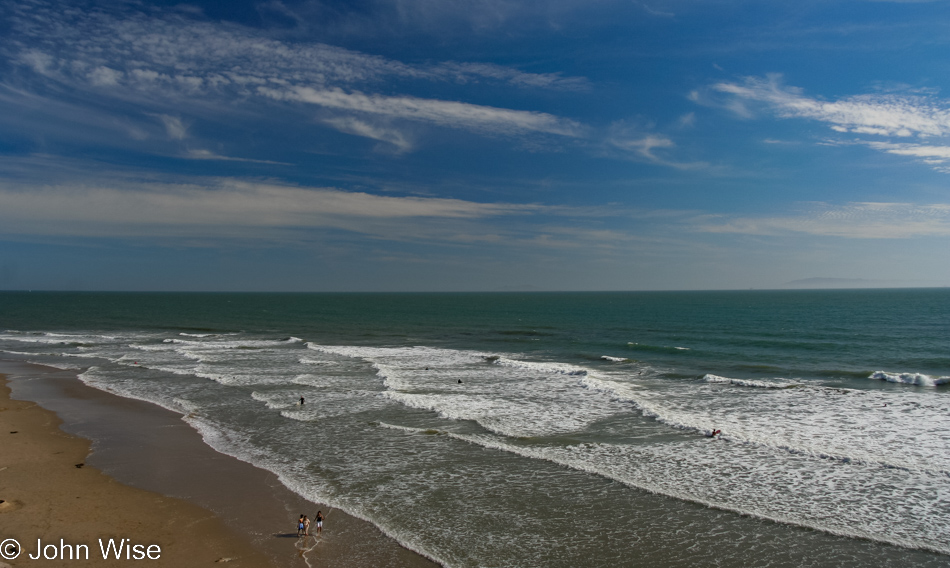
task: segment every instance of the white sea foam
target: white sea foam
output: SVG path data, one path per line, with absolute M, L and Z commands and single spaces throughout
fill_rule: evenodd
M 616 400 L 627 402 L 637 401 L 637 391 L 640 387 L 634 383 L 627 381 L 620 382 L 591 376 L 587 376 L 580 380 L 580 384 L 586 388 L 604 393 Z
M 43 355 L 48 355 L 52 357 L 60 357 L 60 354 L 51 352 L 46 354 L 42 353 L 30 352 L 18 351 L 9 349 L 5 349 L 1 352 L 16 355 L 32 356 Z
M 725 393 L 684 390 L 682 395 L 652 391 L 640 395 L 639 405 L 665 423 L 702 432 L 710 428 L 721 429 L 723 437 L 731 440 L 845 463 L 858 462 L 900 469 L 950 474 L 950 448 L 941 432 L 950 429 L 950 407 L 947 402 L 921 396 L 913 392 L 898 393 L 856 390 L 806 385 L 799 388 L 759 389 L 756 396 L 735 396 Z M 913 431 L 915 443 L 907 445 L 904 438 Z
M 895 383 L 923 386 L 936 386 L 950 383 L 950 376 L 946 376 L 936 377 L 929 375 L 917 373 L 890 373 L 882 371 L 876 371 L 869 376 L 868 379 L 882 380 Z
M 16 347 L 55 352 L 50 357 L 104 358 L 80 377 L 89 384 L 120 395 L 150 401 L 184 414 L 214 448 L 276 472 L 284 483 L 302 495 L 340 505 L 375 522 L 406 544 L 416 541 L 354 497 L 337 496 L 313 478 L 312 471 L 279 448 L 258 447 L 251 437 L 261 418 L 298 427 L 333 416 L 334 420 L 314 426 L 321 431 L 349 414 L 357 424 L 401 415 L 413 423 L 431 421 L 431 429 L 379 424 L 409 434 L 439 432 L 429 440 L 458 440 L 607 477 L 634 487 L 727 510 L 840 534 L 950 553 L 942 529 L 950 519 L 946 496 L 950 471 L 950 446 L 944 433 L 950 428 L 950 403 L 935 389 L 845 389 L 785 379 L 746 380 L 708 374 L 701 381 L 641 375 L 642 367 L 600 364 L 593 368 L 554 361 L 527 361 L 525 355 L 418 347 L 321 346 L 309 343 L 304 358 L 297 339 L 194 338 L 162 343 L 168 336 L 120 334 L 82 352 L 50 336 L 38 342 L 7 343 Z M 623 427 L 632 417 L 664 434 L 656 443 L 630 443 Z M 923 375 L 882 373 L 872 379 L 927 385 Z M 699 434 L 713 428 L 723 430 L 723 438 L 710 441 Z M 246 423 L 230 423 L 226 409 L 233 407 Z M 206 419 L 209 409 L 220 404 L 219 423 Z M 615 443 L 602 442 L 603 431 L 617 429 Z M 597 443 L 562 445 L 583 435 Z M 303 394 L 308 402 L 303 408 L 293 403 Z M 538 439 L 568 433 L 571 438 Z M 656 422 L 629 413 L 635 409 Z M 398 480 L 386 489 L 398 492 Z M 142 370 L 130 369 L 133 359 Z
M 314 503 L 323 503 L 329 505 L 327 516 L 335 509 L 340 509 L 353 516 L 375 525 L 387 536 L 394 539 L 408 549 L 444 566 L 452 565 L 425 547 L 420 545 L 416 536 L 402 528 L 404 524 L 387 522 L 373 515 L 351 498 L 336 495 L 332 488 L 319 483 L 319 479 L 311 474 L 308 463 L 273 454 L 248 442 L 247 432 L 237 430 L 196 415 L 189 415 L 183 419 L 197 431 L 205 443 L 219 452 L 274 473 L 280 483 L 295 493 Z
M 574 469 L 603 476 L 651 492 L 764 519 L 816 529 L 844 536 L 863 538 L 914 548 L 924 548 L 947 554 L 950 550 L 943 536 L 943 529 L 932 522 L 933 504 L 927 496 L 945 484 L 945 476 L 928 472 L 908 472 L 886 467 L 842 470 L 835 462 L 816 461 L 805 455 L 790 455 L 767 448 L 701 439 L 642 446 L 590 443 L 561 446 L 516 445 L 504 438 L 487 435 L 460 434 L 446 430 L 415 428 L 380 422 L 381 427 L 416 434 L 437 434 L 484 447 L 551 462 Z M 945 503 L 939 513 L 944 519 L 950 511 Z M 836 488 L 834 495 L 826 490 L 829 485 Z M 842 494 L 850 495 L 848 500 L 839 499 Z
M 560 374 L 572 376 L 587 376 L 588 370 L 577 366 L 564 363 L 552 362 L 538 362 L 519 360 L 503 357 L 494 360 L 494 364 L 504 366 L 525 369 L 534 372 L 538 372 L 546 374 Z
M 168 397 L 159 389 L 142 389 L 140 384 L 128 379 L 116 380 L 108 372 L 97 366 L 91 366 L 84 372 L 77 375 L 80 380 L 88 386 L 126 398 L 148 402 L 179 414 L 184 414 L 188 411 L 181 406 L 179 399 Z
M 590 424 L 627 409 L 612 397 L 606 397 L 586 387 L 582 381 L 590 376 L 590 370 L 564 363 L 528 361 L 481 352 L 423 347 L 385 348 L 346 346 L 326 346 L 307 344 L 310 349 L 364 360 L 372 364 L 386 389 L 385 396 L 408 407 L 431 411 L 445 419 L 474 421 L 484 428 L 502 435 L 520 438 L 550 436 L 583 430 Z
M 251 396 L 253 399 L 264 403 L 267 408 L 272 409 L 283 409 L 295 406 L 299 406 L 299 402 L 295 399 L 288 396 L 284 393 L 274 394 L 276 393 L 263 393 L 256 391 L 252 391 Z
M 298 360 L 299 363 L 306 365 L 315 365 L 319 366 L 330 367 L 339 366 L 341 362 L 327 359 L 315 359 L 303 357 Z
M 691 348 L 679 346 L 659 346 L 653 345 L 643 344 L 636 342 L 628 342 L 627 345 L 647 350 L 670 351 L 668 350 L 682 351 L 686 351 L 691 350 Z
M 156 344 L 129 344 L 130 348 L 143 351 L 170 351 L 169 347 L 166 345 Z
M 708 383 L 729 384 L 739 386 L 759 388 L 777 388 L 782 389 L 802 386 L 802 383 L 783 379 L 755 380 L 724 377 L 710 374 L 706 374 L 702 379 Z
M 620 357 L 615 357 L 606 355 L 602 355 L 601 359 L 613 362 L 629 362 L 629 359 Z
M 41 335 L 43 336 L 31 335 L 4 334 L 0 336 L 0 340 L 11 340 L 26 343 L 36 343 L 52 345 L 68 345 L 72 343 L 81 343 L 92 342 L 86 340 L 95 340 L 91 337 L 82 335 L 65 335 L 61 334 L 53 335 Z
M 263 348 L 280 346 L 299 342 L 300 340 L 296 338 L 290 338 L 278 340 L 191 340 L 172 338 L 165 338 L 162 343 L 178 344 L 201 349 L 223 350 L 232 349 L 246 349 Z
M 46 366 L 55 368 L 63 370 L 78 371 L 83 369 L 83 367 L 62 362 L 52 362 L 48 360 L 29 360 L 26 362 L 33 364 Z

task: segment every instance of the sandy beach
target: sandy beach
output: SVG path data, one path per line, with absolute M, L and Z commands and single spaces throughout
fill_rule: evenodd
M 78 559 L 87 556 L 77 545 L 87 544 L 89 559 L 105 565 L 121 565 L 126 559 L 104 562 L 98 539 L 125 538 L 136 544 L 154 545 L 148 556 L 161 566 L 205 566 L 227 561 L 229 566 L 270 566 L 267 558 L 226 527 L 210 512 L 184 501 L 120 484 L 85 462 L 90 449 L 90 442 L 61 432 L 57 416 L 32 402 L 11 400 L 5 377 L 0 392 L 0 427 L 4 440 L 0 462 L 0 529 L 3 539 L 14 538 L 24 547 L 19 557 L 8 561 L 13 566 L 36 561 L 48 566 L 67 566 L 73 553 Z M 34 559 L 38 538 L 45 544 L 55 544 L 50 554 Z M 74 548 L 61 547 L 61 540 Z
M 0 361 L 0 372 L 5 373 L 0 394 L 0 433 L 5 438 L 0 455 L 0 539 L 15 538 L 23 548 L 20 558 L 4 561 L 11 565 L 68 566 L 72 563 L 60 555 L 85 554 L 85 549 L 60 546 L 87 544 L 89 559 L 99 565 L 120 565 L 130 559 L 103 561 L 99 539 L 120 538 L 142 546 L 129 554 L 151 550 L 154 566 L 207 566 L 225 563 L 229 566 L 435 566 L 428 560 L 398 545 L 369 523 L 304 499 L 286 489 L 274 475 L 213 450 L 176 414 L 147 403 L 121 398 L 83 385 L 73 372 L 19 362 Z M 328 519 L 322 536 L 298 540 L 293 526 L 300 513 L 313 518 L 320 507 Z M 36 558 L 37 538 L 41 543 L 56 559 Z

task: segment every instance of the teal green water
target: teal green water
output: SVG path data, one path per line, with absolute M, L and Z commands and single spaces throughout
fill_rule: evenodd
M 894 290 L 495 294 L 216 294 L 0 293 L 0 349 L 5 356 L 76 369 L 86 384 L 177 410 L 217 449 L 276 472 L 291 490 L 370 520 L 398 541 L 449 566 L 687 565 L 748 566 L 947 565 L 950 559 L 944 528 L 950 525 L 950 398 L 950 289 Z
M 377 344 L 427 344 L 480 349 L 513 346 L 518 350 L 577 360 L 597 359 L 606 354 L 674 364 L 688 375 L 719 369 L 752 377 L 774 372 L 811 378 L 863 376 L 879 368 L 939 375 L 950 371 L 950 289 L 895 290 L 500 294 L 175 294 L 103 293 L 0 293 L 2 327 L 19 330 L 189 330 L 211 332 L 284 333 L 332 343 Z

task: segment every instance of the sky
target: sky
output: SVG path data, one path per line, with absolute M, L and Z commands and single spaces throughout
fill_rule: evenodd
M 94 1 L 0 0 L 0 290 L 341 291 L 672 290 L 769 288 L 793 286 L 950 286 L 950 1 L 721 0 L 320 0 Z

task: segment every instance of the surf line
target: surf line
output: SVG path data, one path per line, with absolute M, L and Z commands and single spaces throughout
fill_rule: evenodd
M 317 547 L 322 542 L 322 531 L 319 538 L 315 534 L 307 535 L 308 538 L 312 537 L 314 539 L 314 543 L 312 546 L 306 547 L 306 545 L 302 545 L 299 538 L 295 546 L 299 551 L 300 557 L 304 560 L 308 567 L 308 568 L 312 568 L 309 557 L 307 555 Z M 324 521 L 333 510 L 332 506 L 323 517 Z M 315 514 L 314 519 L 319 518 Z M 306 538 L 302 540 L 305 542 Z

